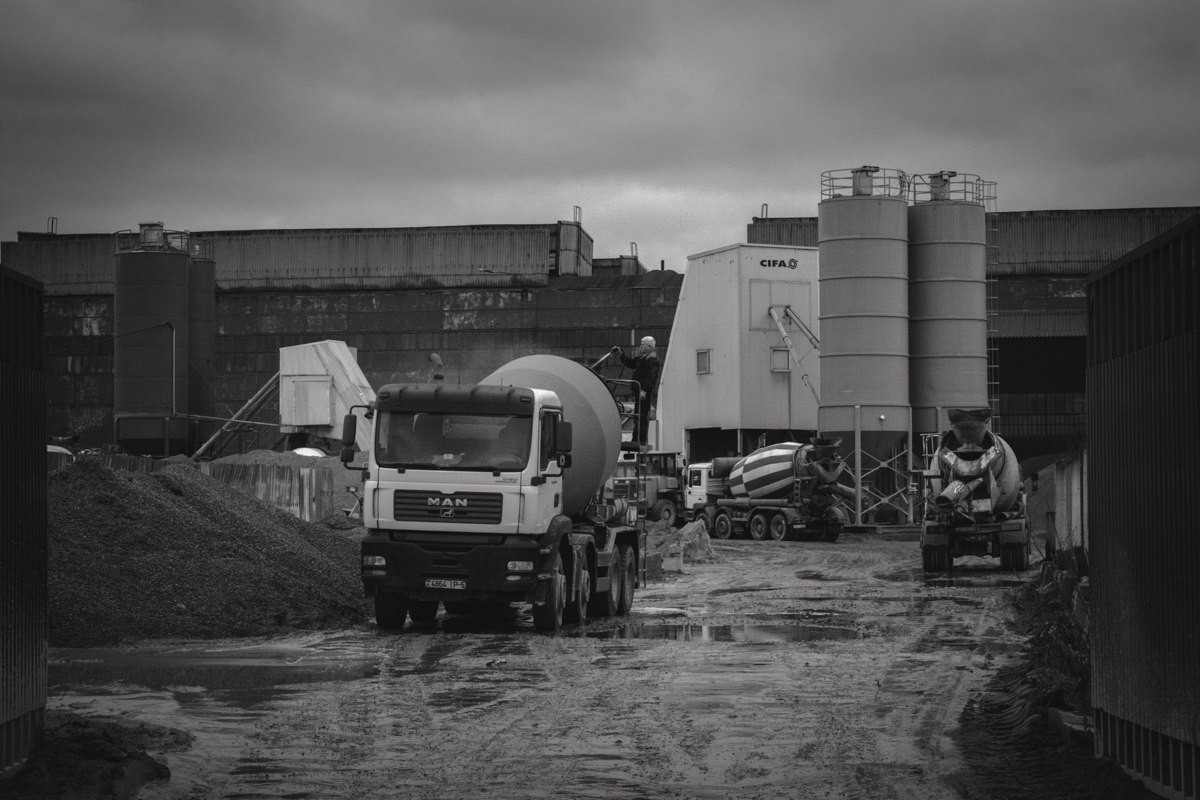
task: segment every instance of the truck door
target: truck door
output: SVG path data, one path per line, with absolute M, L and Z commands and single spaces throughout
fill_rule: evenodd
M 554 409 L 542 411 L 539 417 L 539 436 L 536 451 L 536 475 L 540 481 L 536 492 L 532 493 L 531 519 L 539 530 L 545 530 L 554 516 L 563 513 L 563 469 L 558 460 L 559 447 L 556 439 L 557 423 L 561 418 L 561 411 Z
M 708 477 L 712 464 L 706 463 L 691 464 L 687 470 L 687 484 L 684 491 L 685 511 L 689 517 L 692 510 L 698 505 L 704 505 L 707 501 L 707 491 Z

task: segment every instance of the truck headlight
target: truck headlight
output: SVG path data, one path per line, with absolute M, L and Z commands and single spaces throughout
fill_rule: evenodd
M 509 561 L 507 564 L 507 570 L 511 572 L 532 572 L 534 568 L 534 565 L 532 561 Z
M 386 561 L 383 556 L 373 555 L 362 555 L 362 567 L 382 567 L 386 566 Z

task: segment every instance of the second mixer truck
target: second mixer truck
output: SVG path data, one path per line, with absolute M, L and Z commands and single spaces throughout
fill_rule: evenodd
M 925 490 L 921 545 L 924 571 L 946 571 L 952 569 L 955 558 L 962 556 L 999 556 L 1001 569 L 1018 571 L 1028 568 L 1031 542 L 1019 465 L 1009 443 L 989 429 L 990 410 L 984 409 L 953 409 L 949 411 L 950 429 L 939 436 L 936 449 L 922 473 Z
M 441 603 L 450 612 L 483 611 L 530 603 L 535 628 L 551 632 L 591 616 L 626 615 L 637 587 L 644 533 L 636 512 L 637 498 L 603 503 L 598 497 L 622 450 L 620 415 L 609 385 L 588 367 L 557 356 L 533 355 L 510 361 L 475 385 L 391 384 L 380 388 L 373 403 L 363 408 L 373 432 L 363 471 L 362 517 L 367 533 L 361 545 L 361 574 L 365 594 L 373 599 L 379 627 L 399 629 L 408 617 L 415 625 L 434 622 Z M 353 412 L 345 420 L 343 444 L 353 443 L 359 419 Z M 350 446 L 341 453 L 348 466 L 358 456 Z

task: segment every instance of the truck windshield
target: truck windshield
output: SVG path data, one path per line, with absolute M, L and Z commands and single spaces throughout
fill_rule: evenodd
M 377 463 L 382 467 L 499 471 L 520 471 L 526 466 L 529 456 L 533 418 L 527 416 L 446 414 L 426 412 L 382 412 L 377 413 L 375 450 Z

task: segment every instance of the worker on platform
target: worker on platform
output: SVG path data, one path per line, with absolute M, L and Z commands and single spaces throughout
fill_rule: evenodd
M 619 356 L 624 365 L 633 369 L 633 379 L 639 386 L 636 408 L 638 426 L 637 441 L 642 444 L 648 444 L 647 439 L 648 422 L 655 405 L 661 366 L 657 352 L 655 338 L 646 335 L 641 340 L 638 348 L 633 356 L 626 355 L 620 346 L 612 347 L 612 352 Z

